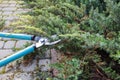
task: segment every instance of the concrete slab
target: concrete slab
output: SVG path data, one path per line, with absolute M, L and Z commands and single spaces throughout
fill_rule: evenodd
M 25 43 L 26 45 L 28 41 L 24 40 L 20 40 L 16 42 L 16 44 L 15 48 L 21 48 L 25 46 Z
M 50 69 L 50 65 L 49 67 L 50 63 L 50 59 L 42 59 L 40 60 L 39 61 L 39 66 L 41 69 L 41 71 L 49 71 Z
M 8 7 L 10 6 L 3 8 L 2 11 L 14 11 L 18 8 L 14 7 Z
M 4 41 L 0 41 L 0 48 L 3 48 L 5 42 Z
M 14 53 L 13 52 L 11 49 L 4 50 L 6 49 L 2 49 L 1 51 L 0 49 L 0 59 L 4 59 L 3 58 L 8 56 Z
M 13 13 L 12 11 L 11 11 L 5 11 L 1 14 L 7 16 L 14 14 Z
M 7 41 L 4 46 L 5 49 L 10 49 L 14 48 L 16 41 Z
M 5 3 L 7 4 L 2 4 L 1 2 L 0 7 L 2 8 L 6 7 L 10 4 Z
M 36 68 L 37 61 L 35 60 L 32 61 L 34 62 L 30 62 L 27 66 L 23 66 L 25 65 L 23 64 L 20 65 L 20 70 L 22 71 L 29 72 L 33 72 Z

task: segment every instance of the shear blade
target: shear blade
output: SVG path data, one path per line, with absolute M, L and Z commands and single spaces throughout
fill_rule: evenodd
M 62 40 L 56 40 L 58 41 L 50 42 L 46 42 L 45 45 L 52 45 L 56 44 Z

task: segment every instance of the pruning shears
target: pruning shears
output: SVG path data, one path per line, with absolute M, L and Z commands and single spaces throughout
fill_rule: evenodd
M 20 51 L 18 51 L 18 52 L 11 55 L 1 60 L 0 61 L 0 67 L 4 66 L 11 62 L 24 56 L 31 53 L 32 52 L 36 50 L 36 48 L 38 48 L 45 45 L 48 46 L 49 46 L 59 43 L 61 40 L 60 39 L 56 41 L 52 42 L 49 42 L 51 41 L 47 38 L 34 35 L 20 34 L 10 33 L 6 33 L 0 32 L 0 37 L 9 38 L 19 39 L 24 40 L 29 40 L 34 41 L 37 43 L 30 45 L 32 46 L 29 46 L 26 48 Z

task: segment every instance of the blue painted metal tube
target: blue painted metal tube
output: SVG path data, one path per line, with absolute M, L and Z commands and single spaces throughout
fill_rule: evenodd
M 35 49 L 35 45 L 32 45 L 28 47 L 12 55 L 5 58 L 1 60 L 0 61 L 0 67 L 4 66 L 13 61 L 26 55 L 34 51 Z
M 11 38 L 19 39 L 26 40 L 31 40 L 33 36 L 33 35 L 20 34 L 8 33 L 6 33 L 0 32 L 0 37 Z

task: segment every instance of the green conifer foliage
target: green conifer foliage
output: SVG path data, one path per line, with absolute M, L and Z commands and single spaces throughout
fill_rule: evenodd
M 58 45 L 54 47 L 53 45 L 53 47 L 65 53 L 70 52 L 72 55 L 74 52 L 74 56 L 77 60 L 79 59 L 81 63 L 82 64 L 77 66 L 81 67 L 78 70 L 82 69 L 79 77 L 84 80 L 97 80 L 92 78 L 90 73 L 93 71 L 89 68 L 91 68 L 91 64 L 95 64 L 97 70 L 101 72 L 105 75 L 103 80 L 111 79 L 118 80 L 120 79 L 120 71 L 118 71 L 120 66 L 120 15 L 120 2 L 116 0 L 117 1 L 109 0 L 33 0 L 26 0 L 28 4 L 28 5 L 32 10 L 33 11 L 29 12 L 30 16 L 32 16 L 32 24 L 28 23 L 29 26 L 24 26 L 25 29 L 28 29 L 35 34 L 40 35 L 50 36 L 56 34 L 58 35 L 58 38 L 62 39 L 62 42 Z M 72 75 L 72 77 L 76 78 L 76 75 Z M 115 74 L 111 77 L 110 73 Z M 63 65 L 62 67 L 63 71 L 65 68 Z M 65 79 L 60 79 L 62 80 L 66 80 L 68 77 Z M 113 68 L 116 66 L 118 68 Z M 57 78 L 56 80 L 61 80 Z M 74 73 L 72 69 L 72 73 Z M 20 25 L 18 28 L 19 29 Z M 63 64 L 62 62 L 61 65 Z

